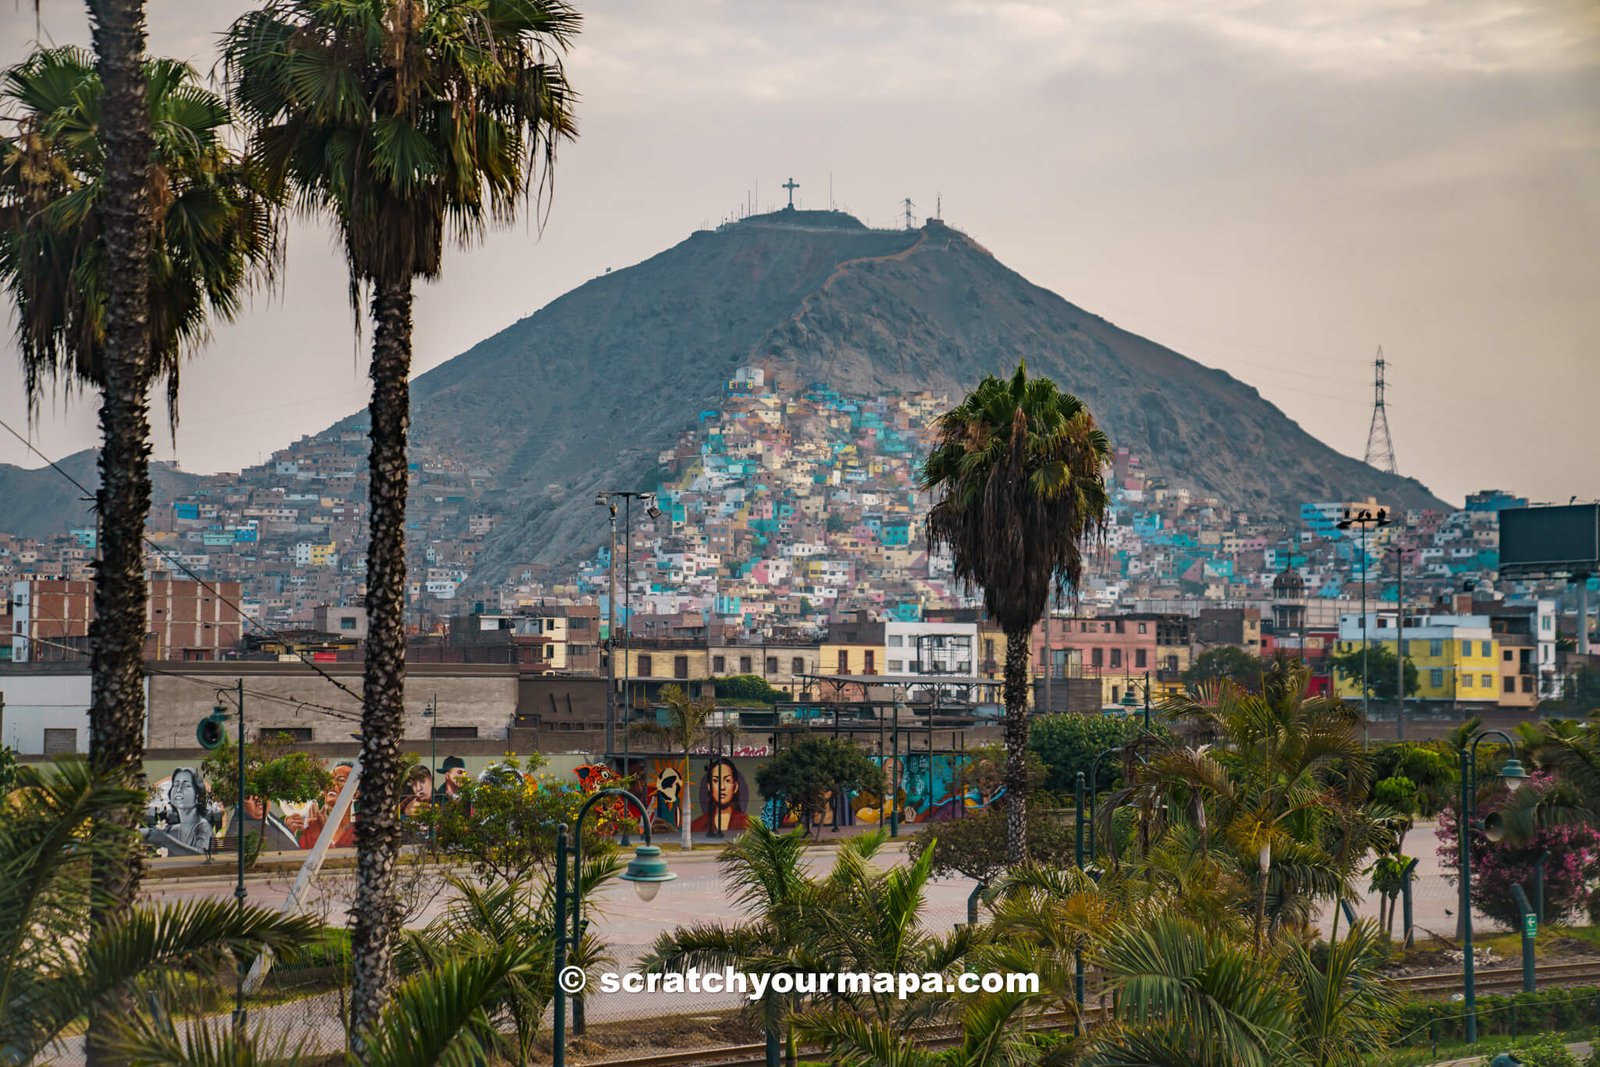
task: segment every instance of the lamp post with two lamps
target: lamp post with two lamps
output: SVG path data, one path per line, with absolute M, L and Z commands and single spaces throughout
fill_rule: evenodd
M 1146 732 L 1150 731 L 1151 721 L 1150 674 L 1147 670 L 1144 675 L 1143 688 L 1143 727 Z M 1133 688 L 1135 683 L 1130 680 L 1125 683 L 1124 692 L 1119 702 L 1123 708 L 1130 710 L 1139 705 L 1133 694 Z
M 1515 743 L 1509 735 L 1499 730 L 1485 730 L 1478 732 L 1460 751 L 1461 789 L 1459 811 L 1459 905 L 1462 924 L 1464 1013 L 1466 1041 L 1475 1045 L 1477 1038 L 1477 1024 L 1475 1006 L 1475 963 L 1473 951 L 1473 928 L 1470 886 L 1471 832 L 1476 827 L 1475 818 L 1477 781 L 1476 752 L 1478 744 L 1488 736 L 1501 737 L 1510 749 L 1510 755 L 1501 768 L 1499 776 L 1509 790 L 1515 791 L 1528 777 L 1517 756 Z M 1497 813 L 1493 813 L 1484 820 L 1483 828 L 1489 841 L 1496 842 L 1504 837 L 1504 819 Z
M 566 1001 L 569 994 L 574 997 L 574 1029 L 582 1025 L 578 999 L 587 980 L 582 969 L 567 964 L 569 946 L 576 951 L 582 932 L 582 828 L 584 819 L 595 803 L 603 797 L 617 797 L 624 801 L 625 819 L 639 811 L 640 825 L 645 843 L 636 849 L 634 857 L 619 878 L 633 884 L 641 901 L 647 903 L 654 899 L 662 883 L 675 879 L 659 847 L 652 845 L 650 821 L 642 815 L 644 807 L 637 797 L 625 788 L 607 787 L 596 791 L 587 798 L 577 814 L 571 839 L 572 875 L 569 887 L 568 870 L 569 833 L 566 824 L 559 824 L 557 831 L 554 888 L 555 917 L 553 1031 L 552 1067 L 565 1067 L 566 1047 Z M 569 900 L 571 908 L 571 927 L 569 936 L 567 917 Z
M 624 512 L 623 621 L 623 742 L 624 748 L 621 777 L 626 780 L 631 772 L 631 732 L 626 727 L 632 716 L 631 687 L 631 588 L 632 584 L 631 559 L 631 504 L 636 499 L 640 501 L 652 522 L 662 514 L 656 504 L 656 493 L 649 491 L 611 491 L 597 492 L 595 500 L 596 506 L 606 506 L 609 510 L 612 534 L 611 626 L 613 651 L 615 647 L 615 499 L 622 499 Z M 612 666 L 609 702 L 613 710 L 608 716 L 607 730 L 608 756 L 614 757 L 615 709 L 615 674 Z M 621 842 L 625 847 L 631 842 L 625 823 Z
M 1367 749 L 1369 732 L 1370 692 L 1367 663 L 1368 655 L 1369 629 L 1366 604 L 1366 583 L 1368 566 L 1367 541 L 1369 529 L 1389 526 L 1388 509 L 1380 508 L 1375 510 L 1345 508 L 1336 526 L 1343 531 L 1356 527 L 1360 529 L 1361 569 L 1361 605 L 1362 667 L 1363 749 Z M 1397 645 L 1397 654 L 1404 661 Z
M 430 787 L 429 806 L 431 810 L 436 804 L 439 791 L 433 777 L 438 773 L 437 750 L 437 694 L 435 693 L 422 712 L 422 717 L 428 720 L 430 739 L 430 750 L 429 781 Z M 437 814 L 432 812 L 429 821 L 429 843 L 431 856 L 437 861 Z

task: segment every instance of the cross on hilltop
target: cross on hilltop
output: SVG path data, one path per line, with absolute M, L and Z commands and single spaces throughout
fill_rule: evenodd
M 789 198 L 787 210 L 794 210 L 794 190 L 800 187 L 793 180 L 791 176 L 786 183 L 780 186 L 788 190 Z

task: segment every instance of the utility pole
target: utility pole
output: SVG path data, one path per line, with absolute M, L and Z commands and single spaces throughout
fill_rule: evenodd
M 1044 704 L 1043 713 L 1053 713 L 1052 688 L 1053 662 L 1053 652 L 1051 646 L 1051 636 L 1053 608 L 1052 598 L 1047 598 L 1043 630 L 1044 692 Z
M 1403 547 L 1398 536 L 1395 538 L 1397 579 L 1397 635 L 1396 646 L 1397 670 L 1397 712 L 1396 735 L 1397 741 L 1405 741 L 1405 715 L 1406 647 L 1404 637 L 1404 620 L 1405 604 Z

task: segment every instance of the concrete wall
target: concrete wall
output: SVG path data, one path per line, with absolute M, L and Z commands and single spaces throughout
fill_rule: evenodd
M 87 669 L 67 670 L 60 664 L 39 664 L 35 670 L 28 665 L 19 664 L 0 667 L 0 693 L 4 706 L 0 716 L 0 743 L 10 747 L 21 757 L 36 757 L 44 755 L 44 730 L 49 729 L 66 729 L 75 731 L 73 752 L 87 753 L 89 738 L 88 710 L 91 697 L 91 680 Z
M 311 730 L 311 743 L 353 743 L 352 735 L 359 730 L 360 702 L 299 662 L 234 661 L 221 663 L 151 663 L 147 744 L 154 750 L 196 749 L 194 729 L 218 701 L 217 689 L 232 690 L 241 678 L 245 688 L 247 737 L 256 738 L 263 729 Z M 414 664 L 409 667 L 405 691 L 404 736 L 413 750 L 427 751 L 430 725 L 446 730 L 475 726 L 479 743 L 506 739 L 517 707 L 519 671 L 515 665 Z M 362 690 L 360 663 L 327 663 L 318 665 L 356 695 Z M 434 720 L 422 715 L 437 693 L 438 713 Z

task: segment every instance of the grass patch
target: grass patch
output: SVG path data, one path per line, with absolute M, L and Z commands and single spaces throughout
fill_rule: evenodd
M 1514 1036 L 1497 1035 L 1482 1037 L 1474 1046 L 1461 1042 L 1441 1042 L 1436 1048 L 1415 1048 L 1388 1052 L 1366 1060 L 1366 1067 L 1422 1067 L 1452 1060 L 1479 1057 L 1483 1061 L 1500 1052 L 1507 1051 L 1526 1045 L 1530 1039 L 1530 1035 Z M 1593 1030 L 1585 1029 L 1567 1031 L 1559 1035 L 1566 1044 L 1590 1040 Z

